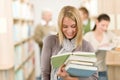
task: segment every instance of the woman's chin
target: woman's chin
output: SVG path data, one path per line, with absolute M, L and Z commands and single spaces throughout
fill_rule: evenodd
M 73 36 L 67 36 L 68 39 L 73 39 Z

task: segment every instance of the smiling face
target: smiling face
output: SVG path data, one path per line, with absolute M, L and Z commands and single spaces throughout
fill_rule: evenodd
M 107 29 L 109 25 L 109 21 L 103 20 L 102 19 L 99 23 L 98 21 L 96 25 L 99 27 L 97 27 L 99 31 L 103 32 L 107 31 Z
M 77 33 L 77 31 L 76 22 L 71 19 L 67 17 L 66 16 L 63 20 L 62 33 L 63 31 L 63 33 L 66 38 L 71 39 L 75 37 Z

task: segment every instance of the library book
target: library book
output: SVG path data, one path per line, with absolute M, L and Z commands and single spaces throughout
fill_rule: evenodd
M 65 70 L 72 76 L 84 77 L 88 77 L 92 75 L 97 71 L 97 67 L 95 66 L 94 65 L 95 62 L 97 61 L 96 56 L 94 52 L 82 52 L 78 51 L 76 52 L 69 52 L 63 53 L 56 55 L 52 56 L 51 59 L 51 63 L 53 68 L 58 68 L 62 65 L 65 64 L 66 66 L 65 65 Z

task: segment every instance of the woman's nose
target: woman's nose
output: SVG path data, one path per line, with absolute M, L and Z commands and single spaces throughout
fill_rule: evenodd
M 72 28 L 68 28 L 68 33 L 72 33 L 73 31 L 73 29 Z

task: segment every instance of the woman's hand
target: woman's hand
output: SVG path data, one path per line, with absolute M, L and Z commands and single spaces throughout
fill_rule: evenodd
M 65 65 L 62 65 L 58 70 L 57 75 L 61 77 L 63 80 L 80 80 L 78 78 L 69 76 L 70 75 L 66 72 L 65 67 Z
M 65 65 L 62 65 L 58 70 L 57 75 L 63 78 L 63 79 L 69 76 L 69 75 L 65 70 Z

